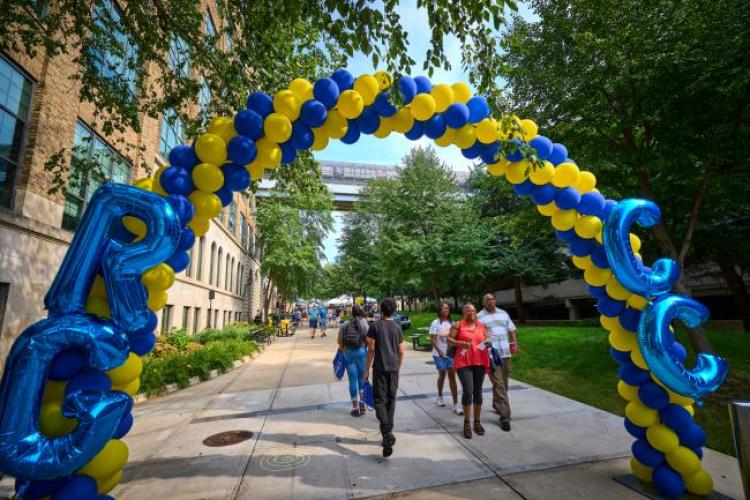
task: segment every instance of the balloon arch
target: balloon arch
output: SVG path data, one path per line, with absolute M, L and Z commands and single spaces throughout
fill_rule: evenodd
M 596 178 L 568 158 L 566 148 L 539 134 L 535 122 L 511 116 L 501 120 L 491 117 L 486 98 L 472 95 L 466 83 L 432 85 L 427 77 L 401 77 L 397 83 L 403 105 L 391 101 L 392 80 L 385 72 L 355 77 L 342 69 L 314 84 L 299 78 L 272 97 L 258 91 L 247 98 L 247 107 L 232 117 L 217 117 L 192 146 L 180 145 L 169 153 L 169 166 L 131 185 L 105 184 L 95 192 L 44 303 L 50 316 L 26 329 L 11 348 L 0 389 L 0 470 L 17 478 L 16 491 L 22 498 L 101 498 L 119 482 L 129 451 L 121 439 L 131 429 L 133 397 L 139 389 L 142 359 L 155 345 L 156 314 L 167 302 L 167 290 L 188 264 L 188 249 L 209 229 L 209 221 L 231 202 L 234 191 L 243 191 L 266 170 L 292 162 L 299 150 L 323 150 L 331 138 L 353 145 L 363 133 L 383 138 L 396 131 L 415 141 L 424 135 L 443 147 L 455 143 L 469 159 L 482 158 L 490 174 L 507 179 L 519 195 L 530 197 L 540 213 L 549 218 L 558 238 L 567 243 L 575 266 L 582 270 L 592 296 L 596 298 L 602 326 L 609 332 L 610 354 L 619 363 L 617 392 L 627 401 L 625 427 L 633 437 L 631 468 L 639 479 L 654 483 L 662 494 L 675 497 L 690 492 L 707 496 L 712 490 L 712 479 L 700 463 L 706 433 L 693 421 L 694 403 L 719 388 L 728 371 L 724 358 L 700 353 L 692 371 L 683 366 L 687 351 L 673 336 L 669 323 L 678 319 L 695 328 L 708 318 L 708 310 L 693 299 L 669 293 L 680 272 L 676 262 L 663 258 L 646 267 L 638 254 L 640 239 L 629 231 L 634 222 L 649 228 L 661 218 L 658 206 L 642 199 L 607 200 L 595 189 Z M 540 168 L 525 158 L 531 154 L 542 162 Z

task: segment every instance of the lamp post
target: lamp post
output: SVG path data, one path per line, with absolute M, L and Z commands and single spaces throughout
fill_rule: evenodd
M 212 308 L 212 301 L 215 297 L 215 291 L 213 290 L 209 290 L 208 292 L 209 306 L 209 327 L 211 327 L 212 320 L 211 316 L 213 311 Z M 213 328 L 217 327 L 213 324 Z

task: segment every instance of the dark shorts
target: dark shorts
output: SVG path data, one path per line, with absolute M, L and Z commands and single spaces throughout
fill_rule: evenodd
M 316 328 L 317 326 L 317 320 L 311 320 L 313 319 L 309 320 L 309 326 L 312 328 Z

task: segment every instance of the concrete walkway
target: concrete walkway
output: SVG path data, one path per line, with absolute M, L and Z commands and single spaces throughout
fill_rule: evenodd
M 520 382 L 511 381 L 510 397 L 513 411 L 513 431 L 502 433 L 486 398 L 483 422 L 488 434 L 466 441 L 462 435 L 462 418 L 434 404 L 436 373 L 429 352 L 415 352 L 409 345 L 402 371 L 395 427 L 397 442 L 392 458 L 381 458 L 380 438 L 374 412 L 355 419 L 349 415 L 347 383 L 334 380 L 330 363 L 335 351 L 335 337 L 309 339 L 306 329 L 292 338 L 280 338 L 251 363 L 212 380 L 168 396 L 154 399 L 136 407 L 134 428 L 125 439 L 130 448 L 130 459 L 121 484 L 112 493 L 120 499 L 336 499 L 398 494 L 406 498 L 475 498 L 492 499 L 541 498 L 572 499 L 591 498 L 626 499 L 643 497 L 614 481 L 612 477 L 628 473 L 629 450 L 632 440 L 624 430 L 621 418 Z M 735 498 L 743 498 L 736 464 L 732 458 L 707 450 L 705 462 L 716 478 L 716 490 Z M 206 447 L 202 440 L 222 431 L 251 430 L 253 438 L 226 447 Z

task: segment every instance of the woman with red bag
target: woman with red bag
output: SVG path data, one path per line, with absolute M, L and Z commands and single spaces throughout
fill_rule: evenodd
M 476 310 L 473 304 L 468 303 L 463 306 L 463 319 L 451 328 L 448 340 L 449 345 L 455 346 L 454 367 L 461 383 L 462 389 L 462 403 L 464 411 L 464 438 L 472 439 L 472 426 L 470 420 L 473 406 L 474 419 L 473 430 L 479 436 L 486 434 L 481 422 L 482 388 L 485 376 L 490 370 L 490 364 L 487 332 L 484 326 L 477 318 Z

